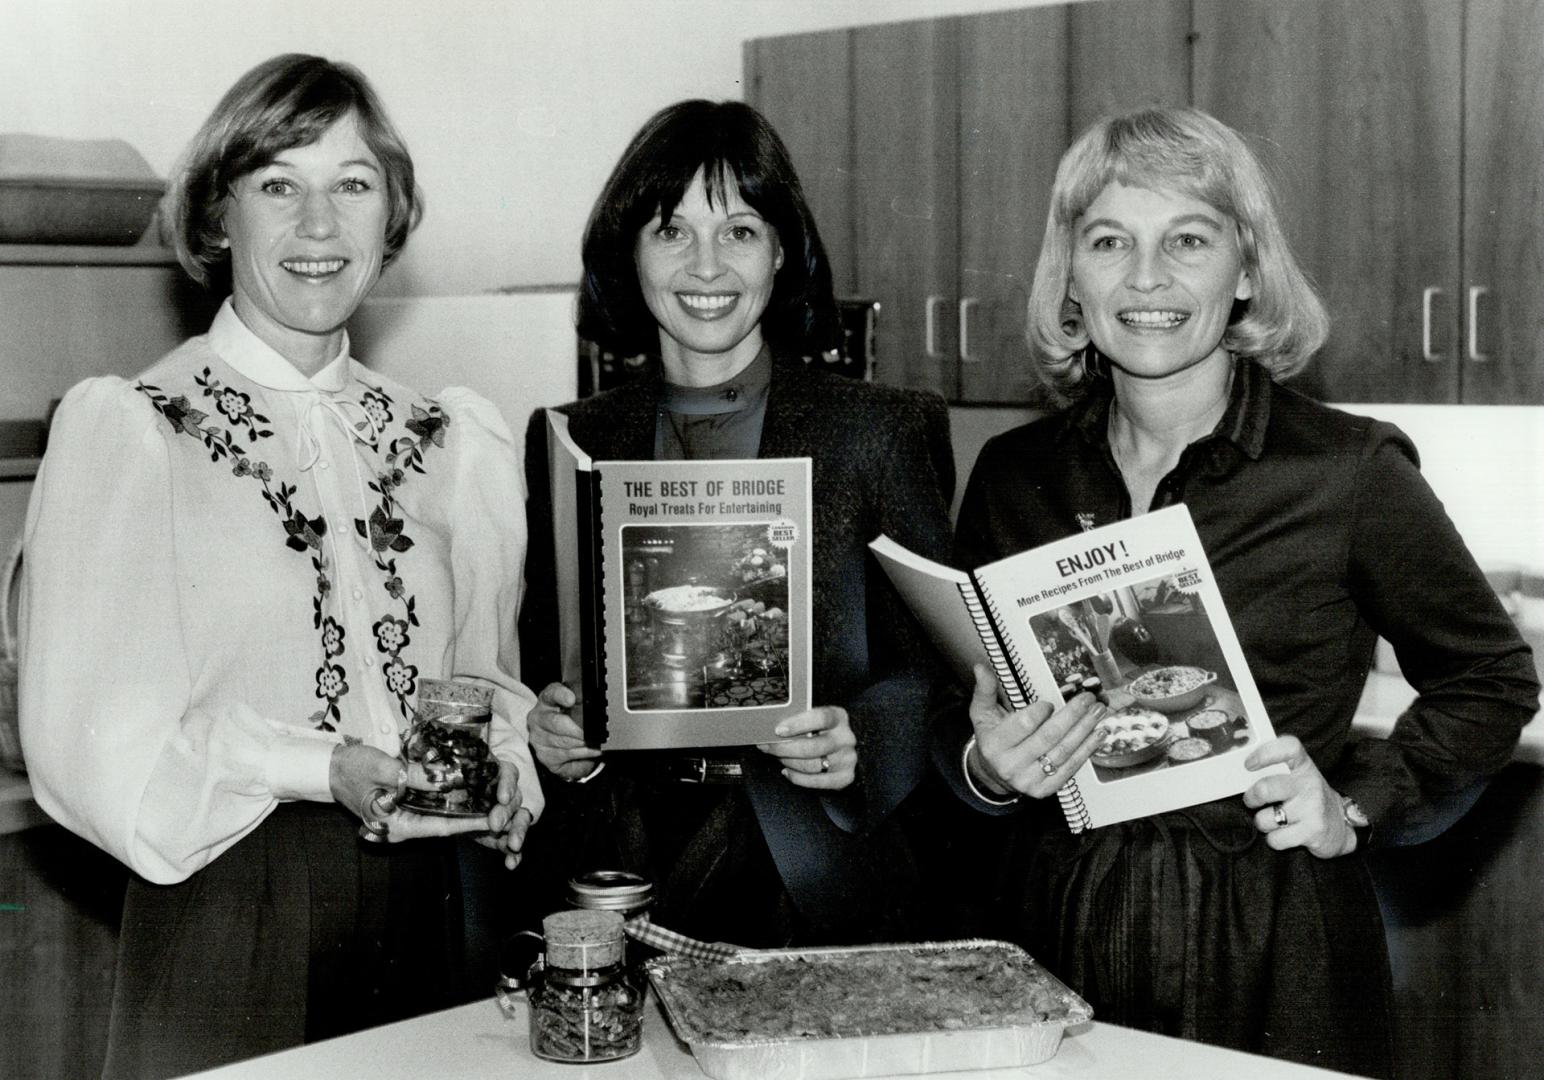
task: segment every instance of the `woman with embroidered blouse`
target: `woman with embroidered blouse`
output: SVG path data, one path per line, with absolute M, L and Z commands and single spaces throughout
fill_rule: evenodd
M 473 832 L 512 868 L 542 801 L 525 736 L 531 695 L 520 682 L 514 636 L 525 542 L 517 452 L 505 423 L 487 400 L 458 387 L 429 398 L 369 371 L 350 356 L 345 323 L 404 244 L 421 211 L 411 159 L 365 78 L 350 66 L 288 54 L 260 64 L 234 84 L 195 137 L 173 193 L 179 258 L 201 283 L 230 292 L 207 334 L 189 340 L 135 379 L 93 378 L 73 388 L 59 408 L 26 523 L 21 725 L 33 789 L 48 814 L 130 866 L 105 1075 L 173 1075 L 438 1008 L 458 1001 L 460 893 L 452 833 Z M 447 818 L 398 811 L 380 794 L 406 783 L 398 753 L 423 678 L 471 678 L 493 691 L 491 748 L 499 763 L 497 803 L 485 818 Z M 385 844 L 361 843 L 360 818 Z

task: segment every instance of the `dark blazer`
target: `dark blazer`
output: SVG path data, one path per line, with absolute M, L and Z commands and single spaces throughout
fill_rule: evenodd
M 854 847 L 913 790 L 927 769 L 926 704 L 936 656 L 865 546 L 882 531 L 921 554 L 944 562 L 950 551 L 949 507 L 955 482 L 946 407 L 936 395 L 869 384 L 812 369 L 800 360 L 775 361 L 759 457 L 812 457 L 813 503 L 813 703 L 845 706 L 858 742 L 859 780 L 849 792 L 827 798 L 787 783 L 770 756 L 752 752 L 746 791 L 789 894 L 806 917 L 825 926 L 859 915 L 865 882 L 854 879 Z M 531 540 L 528 556 L 528 591 L 521 618 L 522 676 L 535 689 L 558 678 L 544 417 L 537 413 L 527 433 L 528 516 Z M 652 459 L 661 378 L 656 374 L 563 407 L 575 441 L 597 460 Z

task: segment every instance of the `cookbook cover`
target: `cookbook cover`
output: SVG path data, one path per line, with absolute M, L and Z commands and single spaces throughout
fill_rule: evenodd
M 568 436 L 566 417 L 548 411 L 563 681 L 579 688 L 587 743 L 612 749 L 721 746 L 771 741 L 777 721 L 810 708 L 810 462 L 807 458 L 689 462 L 593 461 Z
M 1043 699 L 1058 707 L 1079 691 L 1094 692 L 1110 707 L 1101 747 L 1058 795 L 1073 832 L 1239 794 L 1263 774 L 1243 768 L 1249 748 L 1275 736 L 1187 509 L 1179 505 L 1068 537 L 964 573 L 925 560 L 883 536 L 871 544 L 882 565 L 967 686 L 972 663 L 990 664 L 1013 708 Z

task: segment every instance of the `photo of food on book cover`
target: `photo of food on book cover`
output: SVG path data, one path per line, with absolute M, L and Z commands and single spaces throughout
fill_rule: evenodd
M 1083 690 L 1095 693 L 1113 710 L 1103 723 L 1103 742 L 1092 758 L 1096 779 L 1111 782 L 1239 751 L 1258 742 L 1234 676 L 1218 642 L 1199 591 L 1185 587 L 1187 575 L 1167 574 L 1100 593 L 1032 616 L 1029 623 L 1064 700 Z
M 883 536 L 869 546 L 966 687 L 975 663 L 991 667 L 1009 704 L 1016 709 L 1042 699 L 1057 707 L 1081 691 L 1095 694 L 1108 708 L 1099 749 L 1058 794 L 1070 827 L 1078 831 L 1242 793 L 1262 774 L 1244 768 L 1248 749 L 1275 736 L 1187 509 L 1179 505 L 1063 538 L 967 572 L 925 560 Z
M 625 628 L 624 665 L 628 709 L 641 712 L 698 708 L 739 708 L 788 704 L 789 597 L 786 535 L 793 533 L 789 521 L 728 525 L 623 526 L 620 533 L 625 570 L 624 616 Z
M 561 415 L 549 413 L 549 442 L 564 682 L 580 688 L 581 714 L 588 744 L 616 749 L 722 746 L 774 741 L 777 722 L 810 708 L 811 543 L 809 458 L 688 461 L 593 461 L 571 441 Z

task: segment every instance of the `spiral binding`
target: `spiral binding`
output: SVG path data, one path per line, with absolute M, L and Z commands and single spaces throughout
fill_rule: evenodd
M 966 605 L 979 632 L 984 631 L 981 636 L 1000 683 L 1007 693 L 1011 704 L 1016 708 L 1023 708 L 1039 699 L 1031 682 L 1024 674 L 1024 666 L 1014 646 L 1001 635 L 997 628 L 1002 625 L 1002 617 L 999 609 L 984 586 L 976 581 L 976 589 L 981 597 L 979 601 L 962 589 Z
M 1065 785 L 1056 793 L 1065 817 L 1072 832 L 1076 834 L 1092 827 L 1092 818 L 1087 808 L 1076 779 L 1069 779 Z
M 1001 623 L 1000 611 L 983 584 L 976 582 L 976 590 L 971 590 L 962 585 L 961 590 L 964 601 L 999 679 L 1015 709 L 1022 708 L 1039 698 L 1030 680 L 1023 676 L 1024 666 L 1016 649 L 1000 635 L 997 628 Z M 1092 819 L 1076 780 L 1070 778 L 1056 794 L 1064 815 L 1072 832 L 1078 833 L 1092 827 Z M 979 590 L 980 601 L 972 594 Z

